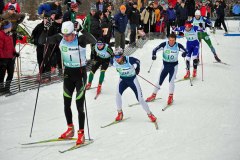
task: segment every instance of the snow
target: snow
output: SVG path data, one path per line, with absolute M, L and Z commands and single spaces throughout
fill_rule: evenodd
M 93 100 L 97 89 L 88 90 L 86 94 L 87 110 L 89 123 L 90 137 L 94 139 L 94 143 L 83 148 L 62 154 L 57 150 L 63 150 L 72 146 L 75 142 L 68 142 L 50 143 L 26 146 L 22 146 L 21 143 L 32 142 L 52 138 L 56 138 L 67 129 L 63 108 L 62 87 L 62 83 L 54 84 L 40 89 L 38 102 L 32 137 L 29 136 L 37 90 L 32 90 L 8 97 L 0 97 L 0 143 L 0 160 L 14 159 L 49 160 L 55 159 L 62 160 L 68 159 L 75 160 L 79 159 L 84 160 L 118 160 L 122 159 L 141 160 L 149 159 L 156 160 L 240 160 L 240 149 L 240 104 L 239 100 L 240 94 L 239 90 L 240 86 L 239 80 L 240 76 L 239 71 L 239 45 L 240 37 L 223 37 L 224 31 L 217 31 L 216 35 L 211 35 L 212 42 L 215 47 L 220 59 L 231 65 L 225 65 L 216 63 L 210 50 L 204 42 L 202 46 L 203 64 L 203 82 L 202 79 L 202 66 L 198 66 L 198 74 L 197 79 L 193 81 L 193 86 L 187 81 L 176 83 L 174 98 L 174 104 L 163 113 L 161 109 L 166 105 L 168 94 L 168 78 L 166 78 L 162 87 L 157 96 L 163 98 L 149 104 L 151 110 L 158 119 L 159 127 L 157 131 L 154 126 L 149 120 L 141 106 L 128 107 L 128 104 L 136 103 L 135 94 L 128 88 L 123 95 L 123 105 L 124 117 L 130 117 L 130 119 L 118 124 L 105 128 L 99 127 L 113 121 L 116 115 L 115 93 L 119 77 L 115 69 L 111 66 L 106 73 L 102 93 L 97 100 Z M 141 61 L 141 68 L 140 75 L 154 83 L 157 81 L 162 64 L 161 51 L 157 55 L 157 60 L 154 62 L 150 73 L 147 73 L 152 62 L 151 57 L 151 50 L 164 40 L 152 40 L 147 42 L 142 49 L 139 49 L 132 55 Z M 27 46 L 22 52 L 22 70 L 31 74 L 36 63 L 36 54 L 33 46 Z M 154 87 L 139 77 L 138 77 L 143 93 L 144 98 L 150 96 Z M 185 73 L 185 65 L 184 60 L 180 55 L 177 79 L 181 79 Z M 239 33 L 239 21 L 228 21 L 229 30 L 235 33 Z M 72 107 L 74 118 L 74 123 L 77 131 L 77 114 L 75 102 L 73 100 Z M 97 86 L 99 75 L 98 70 L 93 80 L 93 86 Z M 186 39 L 176 40 L 185 46 Z M 85 125 L 85 133 L 87 139 L 88 135 L 87 125 Z

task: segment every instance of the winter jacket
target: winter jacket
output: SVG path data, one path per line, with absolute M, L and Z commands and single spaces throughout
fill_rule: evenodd
M 101 23 L 101 28 L 108 28 L 108 30 L 107 35 L 104 36 L 109 36 L 107 37 L 111 36 L 112 30 L 112 24 L 111 20 L 107 17 L 106 16 L 105 14 L 104 16 Z
M 226 4 L 223 0 L 222 2 L 219 2 L 219 6 L 216 7 L 216 13 L 218 18 L 223 17 L 225 16 L 225 12 L 224 9 L 226 8 Z
M 20 6 L 17 2 L 13 4 L 13 3 L 10 2 L 6 4 L 4 8 L 4 11 L 7 11 L 9 6 L 12 5 L 14 6 L 17 13 L 20 13 L 21 12 L 20 7 Z
M 106 7 L 106 4 L 103 2 L 104 3 L 96 2 L 96 6 L 97 10 L 103 11 Z
M 153 9 L 149 7 L 148 7 L 144 9 L 141 14 L 141 19 L 143 22 L 143 24 L 148 24 L 149 22 L 150 19 L 150 24 L 153 25 L 156 21 L 156 19 L 155 14 Z
M 186 7 L 183 8 L 181 5 L 180 8 L 179 6 L 176 12 L 177 18 L 179 20 L 187 20 L 188 18 L 188 13 Z
M 123 14 L 120 12 L 118 13 L 114 16 L 115 24 L 115 29 L 119 32 L 124 33 L 126 29 L 128 21 L 128 18 L 126 14 Z
M 56 34 L 61 33 L 61 31 L 62 23 L 53 22 L 49 29 L 48 34 L 48 36 L 52 36 Z
M 12 25 L 12 30 L 14 33 L 17 29 L 18 24 L 19 24 L 24 20 L 25 16 L 25 14 L 21 14 L 15 13 L 11 14 L 8 12 L 4 12 L 6 13 L 2 15 L 1 18 L 5 20 L 7 20 L 11 22 L 13 26 Z
M 132 8 L 129 9 L 128 18 L 130 22 L 130 24 L 134 24 L 139 25 L 140 21 L 139 23 L 140 19 L 140 13 L 137 8 L 130 7 Z
M 63 18 L 63 22 L 68 21 L 70 21 L 75 22 L 76 20 L 76 12 L 72 11 L 68 11 L 64 13 Z
M 88 31 L 90 34 L 90 30 L 91 22 L 93 18 L 93 17 L 90 12 L 86 17 L 84 21 L 83 26 L 84 30 Z
M 175 21 L 176 19 L 176 14 L 174 9 L 172 8 L 168 8 L 167 10 L 168 20 L 171 21 Z
M 44 25 L 43 21 L 39 24 L 33 29 L 31 37 L 33 41 L 33 44 L 37 45 L 41 45 L 39 42 L 40 37 L 44 31 Z
M 16 53 L 15 48 L 13 42 L 13 40 L 12 36 L 7 35 L 3 30 L 0 30 L 0 58 L 13 58 L 14 56 L 15 51 Z
M 156 21 L 159 22 L 161 18 L 160 9 L 155 9 L 155 13 Z
M 188 11 L 188 16 L 190 16 L 194 17 L 195 13 L 195 0 L 186 0 L 185 5 Z
M 98 38 L 102 37 L 102 30 L 101 26 L 100 15 L 96 13 L 93 17 L 92 22 L 91 20 L 90 32 L 96 39 L 100 39 Z
M 207 10 L 207 6 L 202 6 L 200 9 L 201 16 L 203 17 L 207 17 L 207 12 L 208 14 Z
M 44 13 L 49 14 L 51 14 L 53 11 L 59 14 L 62 14 L 62 10 L 60 4 L 58 7 L 54 2 L 52 3 L 47 3 L 41 4 L 38 8 L 38 14 L 40 15 Z

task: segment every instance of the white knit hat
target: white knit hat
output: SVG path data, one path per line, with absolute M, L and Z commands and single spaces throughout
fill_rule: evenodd
M 201 16 L 201 14 L 200 10 L 196 10 L 195 12 L 195 16 Z
M 73 32 L 74 30 L 74 25 L 71 21 L 67 21 L 62 24 L 61 32 L 64 34 L 69 34 Z

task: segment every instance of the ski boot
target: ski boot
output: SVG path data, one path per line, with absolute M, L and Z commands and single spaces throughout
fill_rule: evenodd
M 122 110 L 117 112 L 119 113 L 118 114 L 116 118 L 115 117 L 115 121 L 121 121 L 123 118 L 123 114 Z
M 62 134 L 59 138 L 60 139 L 68 139 L 73 137 L 74 135 L 74 128 L 73 124 L 69 124 L 68 127 L 67 131 Z
M 100 94 L 101 92 L 101 85 L 99 84 L 97 88 L 97 94 Z
M 157 118 L 151 113 L 149 114 L 148 115 L 148 116 L 151 121 L 152 122 L 156 122 Z
M 84 143 L 85 141 L 84 130 L 82 129 L 78 131 L 78 138 L 76 142 L 76 145 L 80 145 Z
M 169 105 L 171 105 L 173 101 L 173 94 L 169 94 L 168 100 L 167 103 Z
M 196 77 L 197 75 L 197 69 L 194 69 L 193 71 L 193 75 L 191 76 Z
M 89 90 L 91 87 L 91 83 L 88 83 L 86 86 L 86 90 Z
M 154 92 L 151 96 L 146 99 L 146 102 L 150 102 L 155 100 L 156 96 L 156 94 Z
M 220 63 L 221 61 L 215 53 L 214 57 L 216 61 Z
M 190 76 L 190 72 L 191 71 L 187 70 L 186 75 L 185 74 L 184 79 L 188 79 Z

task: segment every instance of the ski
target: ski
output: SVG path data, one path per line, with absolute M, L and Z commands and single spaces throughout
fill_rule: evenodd
M 176 83 L 184 81 L 189 80 L 189 78 L 185 78 L 187 79 L 183 78 L 178 80 L 177 80 L 173 83 Z M 196 78 L 197 77 L 190 77 L 191 79 L 192 80 Z
M 230 64 L 220 61 L 222 62 L 219 62 L 216 61 L 212 63 L 218 63 L 226 65 L 229 65 L 230 67 Z
M 126 117 L 128 118 L 124 118 L 120 121 L 114 121 L 110 123 L 103 126 L 101 126 L 101 128 L 105 128 L 112 125 L 122 122 L 130 118 L 131 117 Z
M 63 150 L 59 150 L 60 153 L 64 153 L 70 151 L 83 147 L 84 147 L 94 142 L 94 140 L 92 140 L 86 141 L 86 139 L 84 143 L 79 145 L 75 145 L 67 149 Z
M 100 94 L 101 93 L 97 93 L 95 97 L 93 98 L 96 100 Z
M 140 104 L 139 103 L 138 101 L 137 103 L 129 104 L 128 107 L 132 107 Z M 155 102 L 153 101 L 161 99 L 163 98 L 158 97 L 160 98 L 156 98 L 155 100 L 149 102 Z
M 96 89 L 98 87 L 96 86 L 94 87 L 90 87 L 92 88 L 86 89 L 89 90 Z
M 28 145 L 39 144 L 53 142 L 66 141 L 77 140 L 77 138 L 73 138 L 63 139 L 58 138 L 55 138 L 51 139 L 39 141 L 27 143 L 20 144 L 23 145 Z

